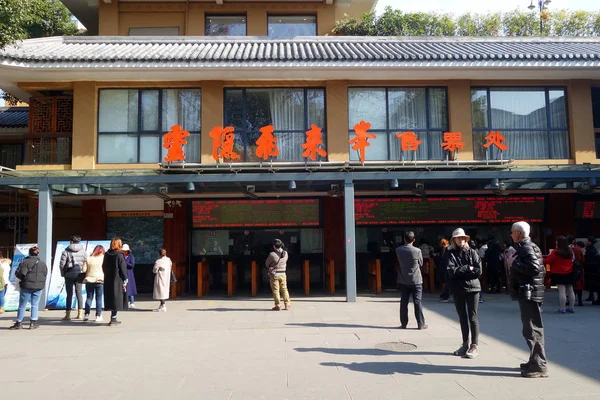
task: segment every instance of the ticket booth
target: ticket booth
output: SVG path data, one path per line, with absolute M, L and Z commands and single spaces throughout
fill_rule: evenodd
M 248 295 L 254 294 L 255 290 L 259 293 L 269 293 L 269 279 L 265 262 L 272 249 L 273 240 L 277 238 L 284 242 L 289 257 L 287 267 L 288 287 L 296 289 L 303 287 L 303 274 L 305 261 L 309 260 L 311 275 L 311 284 L 324 286 L 323 233 L 321 225 L 321 205 L 318 199 L 299 199 L 225 200 L 195 200 L 191 202 L 191 265 L 202 263 L 208 271 L 210 292 L 216 294 L 227 292 L 227 294 Z M 190 272 L 191 292 L 198 291 L 198 268 L 192 268 Z

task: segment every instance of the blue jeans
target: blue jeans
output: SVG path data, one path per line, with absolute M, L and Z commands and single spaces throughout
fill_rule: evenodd
M 95 295 L 96 299 L 96 316 L 101 316 L 102 312 L 103 288 L 103 283 L 86 283 L 86 288 L 87 296 L 85 306 L 85 314 L 90 314 L 91 306 Z
M 38 321 L 38 308 L 42 290 L 36 290 L 26 289 L 20 288 L 19 303 L 17 318 L 17 322 L 22 322 L 25 316 L 27 302 L 31 302 L 31 321 Z
M 7 291 L 8 287 L 8 283 L 7 281 L 3 290 L 0 290 L 0 308 L 3 308 L 5 303 L 5 295 Z
M 132 304 L 133 304 L 135 299 L 133 295 L 130 295 L 129 298 L 129 303 Z

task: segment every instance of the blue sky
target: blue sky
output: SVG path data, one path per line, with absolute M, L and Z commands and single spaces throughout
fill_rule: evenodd
M 428 11 L 451 12 L 455 14 L 461 14 L 467 12 L 506 11 L 513 10 L 517 8 L 526 9 L 530 4 L 532 0 L 503 0 L 499 1 L 489 0 L 379 0 L 376 9 L 377 13 L 381 13 L 388 6 L 405 11 Z M 600 11 L 600 0 L 553 0 L 548 7 L 550 10 L 555 9 L 581 9 L 591 11 Z M 533 2 L 537 5 L 537 0 Z

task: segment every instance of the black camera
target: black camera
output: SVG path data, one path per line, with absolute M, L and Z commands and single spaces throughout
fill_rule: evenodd
M 526 300 L 531 300 L 533 289 L 534 289 L 532 285 L 528 284 L 523 284 L 525 285 L 520 285 L 520 289 L 521 293 Z

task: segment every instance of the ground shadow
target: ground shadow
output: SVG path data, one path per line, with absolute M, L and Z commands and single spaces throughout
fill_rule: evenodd
M 429 374 L 453 374 L 478 376 L 509 377 L 520 377 L 520 370 L 517 368 L 497 367 L 479 366 L 446 366 L 440 365 L 422 364 L 410 362 L 369 362 L 355 363 L 324 362 L 320 364 L 326 366 L 344 368 L 353 371 L 380 375 L 403 374 L 417 376 Z
M 187 309 L 187 311 L 213 312 L 240 312 L 244 311 L 253 312 L 258 312 L 273 311 L 269 308 L 246 308 L 242 309 L 238 308 L 208 308 L 206 309 Z M 284 311 L 283 308 L 282 311 Z
M 444 352 L 434 352 L 412 351 L 409 350 L 405 351 L 394 351 L 375 349 L 377 348 L 369 349 L 361 349 L 339 348 L 326 348 L 318 347 L 316 348 L 296 348 L 295 351 L 308 353 L 309 352 L 320 352 L 335 355 L 374 355 L 378 356 L 393 355 L 415 355 L 426 356 L 430 355 L 443 356 L 448 356 L 457 357 L 452 354 Z
M 376 326 L 370 325 L 352 324 L 330 323 L 326 323 L 317 322 L 313 323 L 289 323 L 285 325 L 292 326 L 306 327 L 325 328 L 343 328 L 376 329 L 383 329 L 388 330 L 393 329 L 391 330 L 399 329 L 399 325 L 397 326 Z M 410 328 L 406 329 L 410 331 Z

